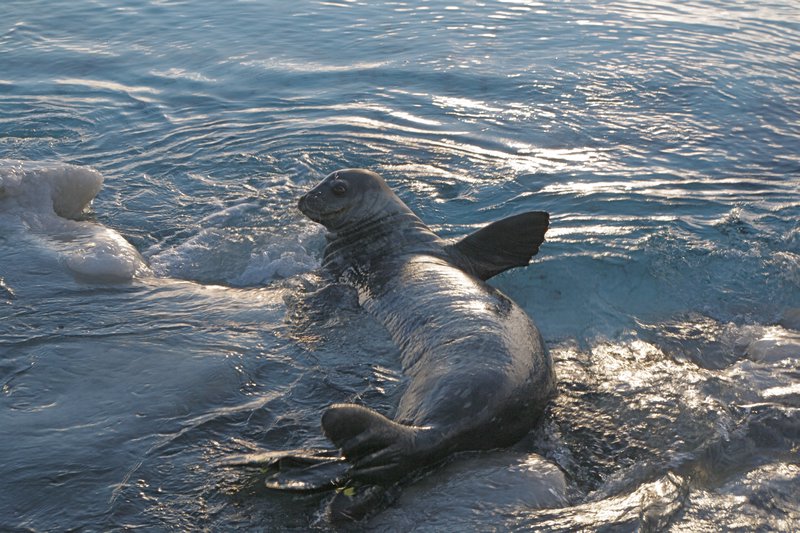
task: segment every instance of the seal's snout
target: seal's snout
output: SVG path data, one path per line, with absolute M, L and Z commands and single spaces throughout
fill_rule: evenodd
M 307 193 L 300 197 L 297 205 L 299 210 L 307 217 L 313 221 L 317 222 L 321 222 L 319 205 L 319 196 L 311 192 Z
M 306 199 L 306 193 L 299 198 L 298 203 L 297 205 L 299 210 L 302 211 L 304 210 L 304 206 Z

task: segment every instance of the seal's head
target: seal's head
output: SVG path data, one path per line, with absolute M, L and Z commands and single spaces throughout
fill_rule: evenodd
M 376 173 L 361 169 L 346 169 L 333 172 L 309 192 L 300 198 L 298 207 L 308 218 L 323 225 L 331 231 L 338 231 L 351 227 L 355 228 L 367 223 L 379 220 L 398 213 L 411 213 L 403 203 L 388 187 L 382 178 Z

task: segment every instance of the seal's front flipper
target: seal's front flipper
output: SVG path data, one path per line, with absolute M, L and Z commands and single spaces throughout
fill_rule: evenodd
M 220 462 L 220 466 L 247 467 L 258 468 L 265 477 L 264 484 L 268 489 L 296 492 L 316 492 L 334 489 L 345 484 L 348 477 L 349 466 L 338 452 L 330 450 L 319 450 L 297 449 L 299 450 L 271 451 L 233 456 Z
M 549 213 L 537 211 L 524 213 L 496 221 L 465 237 L 459 241 L 446 247 L 455 265 L 485 280 L 508 269 L 527 265 L 542 243 L 549 224 Z
M 428 448 L 430 429 L 400 424 L 391 420 L 371 409 L 352 404 L 336 404 L 327 409 L 322 418 L 322 425 L 324 433 L 342 452 L 346 458 L 353 466 L 349 472 L 350 478 L 373 483 L 386 484 L 397 480 L 408 474 L 409 470 L 421 466 L 420 461 L 436 458 Z

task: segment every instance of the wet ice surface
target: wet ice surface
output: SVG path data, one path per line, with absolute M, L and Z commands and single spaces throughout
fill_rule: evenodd
M 396 351 L 382 329 L 349 302 L 310 296 L 321 284 L 315 274 L 325 235 L 295 210 L 296 198 L 326 173 L 342 166 L 376 169 L 424 220 L 446 238 L 472 231 L 484 223 L 530 209 L 553 214 L 547 241 L 532 266 L 503 274 L 492 283 L 522 305 L 542 330 L 557 364 L 560 391 L 542 425 L 509 451 L 460 457 L 409 487 L 366 528 L 390 531 L 549 529 L 790 530 L 799 527 L 800 208 L 798 14 L 793 3 L 696 2 L 539 5 L 531 2 L 441 3 L 194 3 L 7 2 L 0 26 L 0 376 L 0 529 L 328 529 L 322 511 L 327 496 L 270 493 L 256 476 L 214 466 L 227 456 L 260 450 L 328 446 L 319 429 L 320 411 L 335 401 L 359 401 L 390 414 L 403 387 Z

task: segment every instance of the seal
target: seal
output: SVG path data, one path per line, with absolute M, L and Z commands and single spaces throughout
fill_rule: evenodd
M 553 365 L 540 334 L 528 315 L 508 297 L 484 281 L 509 268 L 527 265 L 543 241 L 550 217 L 546 212 L 528 212 L 495 222 L 454 243 L 440 238 L 407 207 L 378 174 L 361 168 L 333 172 L 300 199 L 298 206 L 304 215 L 328 229 L 322 267 L 335 281 L 355 288 L 362 308 L 384 325 L 400 350 L 402 371 L 410 379 L 392 419 L 366 407 L 353 404 L 334 404 L 322 415 L 322 429 L 350 464 L 349 476 L 356 481 L 387 487 L 417 469 L 436 463 L 454 452 L 505 447 L 517 442 L 536 424 L 556 386 Z

